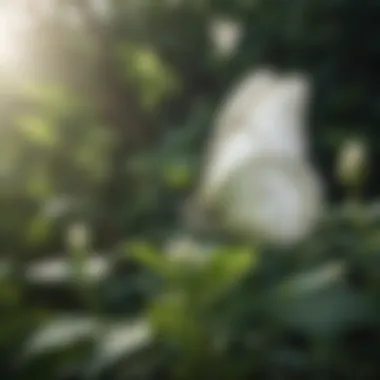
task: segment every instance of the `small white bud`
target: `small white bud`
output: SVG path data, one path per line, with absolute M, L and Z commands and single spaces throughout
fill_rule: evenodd
M 339 153 L 337 165 L 337 171 L 338 177 L 340 181 L 344 186 L 351 187 L 361 186 L 365 174 L 367 162 L 367 149 L 365 145 L 362 141 L 358 140 L 347 140 L 343 145 Z
M 241 25 L 234 21 L 230 20 L 216 19 L 211 22 L 210 29 L 210 36 L 216 52 L 222 56 L 229 56 L 233 54 L 236 50 L 242 36 L 242 30 Z
M 80 251 L 88 248 L 90 244 L 91 240 L 91 234 L 88 226 L 82 223 L 77 223 L 70 225 L 67 231 L 66 240 L 67 246 L 70 251 Z

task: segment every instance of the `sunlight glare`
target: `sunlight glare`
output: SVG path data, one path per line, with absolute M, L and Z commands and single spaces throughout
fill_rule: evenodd
M 28 33 L 25 33 L 30 21 L 25 12 L 20 9 L 20 8 L 9 3 L 5 3 L 0 6 L 0 69 L 7 70 L 16 68 L 21 59 L 23 51 L 25 38 Z

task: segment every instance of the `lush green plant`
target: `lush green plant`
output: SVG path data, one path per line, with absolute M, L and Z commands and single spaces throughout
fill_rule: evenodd
M 334 157 L 339 143 L 349 135 L 364 135 L 375 162 L 378 155 L 378 140 L 379 16 L 377 0 L 218 1 L 168 0 L 108 1 L 111 13 L 92 12 L 91 1 L 55 1 L 52 12 L 38 19 L 37 26 L 27 37 L 23 67 L 16 66 L 0 72 L 1 95 L 0 110 L 0 239 L 1 243 L 0 280 L 0 379 L 82 379 L 94 376 L 115 379 L 194 378 L 282 378 L 331 377 L 335 379 L 378 378 L 379 326 L 379 218 L 373 205 L 362 205 L 328 215 L 319 232 L 289 252 L 223 243 L 225 236 L 217 236 L 210 254 L 200 243 L 179 251 L 177 259 L 167 255 L 162 243 L 183 229 L 178 217 L 179 207 L 195 185 L 201 162 L 201 154 L 213 120 L 215 107 L 233 80 L 249 68 L 265 63 L 282 68 L 301 69 L 309 72 L 316 90 L 312 123 L 312 147 L 331 194 L 339 197 L 341 190 L 333 177 Z M 76 220 L 84 221 L 94 233 L 93 248 L 110 263 L 110 269 L 103 278 L 88 279 L 84 269 L 92 255 L 74 255 L 59 276 L 29 277 L 33 259 L 61 251 L 66 263 L 65 236 L 67 228 Z M 221 15 L 236 21 L 243 30 L 243 37 L 233 55 L 221 57 L 215 54 L 208 26 Z M 377 169 L 372 170 L 364 196 L 378 194 L 379 187 Z M 64 16 L 70 7 L 76 8 L 83 27 L 75 30 Z M 145 244 L 118 246 L 121 241 L 140 238 Z
M 119 267 L 119 278 L 124 278 L 123 289 L 130 292 L 119 295 L 118 303 L 127 305 L 122 313 L 112 308 L 112 299 L 118 292 L 118 276 L 114 270 L 101 282 L 85 291 L 96 295 L 97 303 L 88 302 L 85 311 L 67 314 L 51 309 L 19 306 L 20 287 L 9 281 L 2 284 L 2 300 L 8 307 L 2 317 L 2 344 L 9 372 L 17 368 L 19 376 L 35 374 L 40 378 L 84 378 L 88 376 L 114 376 L 129 379 L 142 378 L 147 379 L 169 375 L 175 378 L 264 378 L 281 375 L 285 378 L 303 378 L 307 376 L 328 376 L 347 379 L 361 378 L 372 379 L 378 377 L 377 351 L 380 345 L 379 322 L 379 217 L 375 207 L 351 206 L 329 216 L 317 233 L 289 252 L 229 245 L 214 245 L 197 244 L 184 240 L 165 253 L 146 243 L 130 243 L 116 256 L 114 269 Z M 133 262 L 139 263 L 135 268 L 135 275 L 120 276 L 125 259 L 130 269 Z M 10 341 L 15 349 L 5 348 Z M 143 301 L 136 304 L 136 294 Z M 90 298 L 83 297 L 84 306 Z M 127 309 L 133 302 L 136 307 Z

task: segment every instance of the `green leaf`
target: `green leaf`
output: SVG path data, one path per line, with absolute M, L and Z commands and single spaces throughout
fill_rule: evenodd
M 41 326 L 32 336 L 26 344 L 23 350 L 23 359 L 30 359 L 33 357 L 59 349 L 64 349 L 74 345 L 86 339 L 94 339 L 97 333 L 99 326 L 99 322 L 94 318 L 83 316 L 62 316 Z
M 294 276 L 288 280 L 284 281 L 280 286 L 279 293 L 285 297 L 291 298 L 295 298 L 302 295 L 310 295 L 313 293 L 320 291 L 329 287 L 333 284 L 338 283 L 341 281 L 346 270 L 344 264 L 339 262 L 331 262 L 319 268 L 316 268 L 310 271 L 299 274 Z
M 23 85 L 22 89 L 23 95 L 24 95 L 39 103 L 41 105 L 46 106 L 56 111 L 65 111 L 72 110 L 82 104 L 82 100 L 74 93 L 67 88 L 64 87 L 55 83 L 48 83 L 28 82 Z
M 239 280 L 251 270 L 257 263 L 258 255 L 249 248 L 242 247 L 244 248 L 232 249 L 228 249 L 214 255 L 210 265 L 209 271 L 210 281 L 216 286 L 222 288 L 228 287 L 230 286 Z
M 30 141 L 38 144 L 44 146 L 50 147 L 54 147 L 58 141 L 55 128 L 51 121 L 44 117 L 37 115 L 24 115 L 26 116 L 21 116 L 15 121 L 17 125 L 23 132 L 26 138 Z
M 165 166 L 163 172 L 164 178 L 167 185 L 171 188 L 177 189 L 181 189 L 185 188 L 189 186 L 191 182 L 191 172 L 189 166 L 183 163 L 175 163 L 177 164 L 172 163 Z
M 342 332 L 346 331 L 355 326 L 364 325 L 371 321 L 373 315 L 373 311 L 368 299 L 364 296 L 350 291 L 342 287 L 337 287 L 307 296 L 301 296 L 291 301 L 279 303 L 274 306 L 273 310 L 276 319 L 284 325 L 312 336 L 326 337 L 329 336 L 336 336 Z
M 166 258 L 156 252 L 153 247 L 146 243 L 142 242 L 134 242 L 128 244 L 127 248 L 128 256 L 129 257 L 137 261 L 144 266 L 156 274 L 166 277 L 171 275 L 173 270 L 173 266 L 166 260 Z
M 29 228 L 27 232 L 27 236 L 26 237 L 31 245 L 31 246 L 36 245 L 40 243 L 46 239 L 49 235 L 51 228 L 51 220 L 42 215 L 39 215 L 37 216 L 31 220 Z
M 202 322 L 198 315 L 199 310 L 189 302 L 188 294 L 180 291 L 173 291 L 162 296 L 155 300 L 152 305 L 149 313 L 152 324 L 160 335 L 169 340 L 185 347 L 193 342 L 198 340 L 203 327 Z
M 149 321 L 142 319 L 132 321 L 118 322 L 108 324 L 100 335 L 96 345 L 94 354 L 86 371 L 90 377 L 96 376 L 98 374 L 103 370 L 113 365 L 121 359 L 124 359 L 152 342 L 153 334 Z

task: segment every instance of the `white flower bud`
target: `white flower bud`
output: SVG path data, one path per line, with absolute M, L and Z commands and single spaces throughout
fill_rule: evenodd
M 354 186 L 360 186 L 365 174 L 366 167 L 367 161 L 367 151 L 366 147 L 364 143 L 358 140 L 347 140 L 343 145 L 340 151 L 337 164 L 337 171 L 338 177 L 341 183 L 345 186 L 351 187 Z
M 76 223 L 69 226 L 67 231 L 66 240 L 67 246 L 70 251 L 80 251 L 88 248 L 90 244 L 91 240 L 91 234 L 89 228 L 85 224 L 81 223 Z
M 240 41 L 242 36 L 242 30 L 241 25 L 231 20 L 216 19 L 211 22 L 210 29 L 210 37 L 215 48 L 216 52 L 222 56 L 230 56 L 235 52 Z

